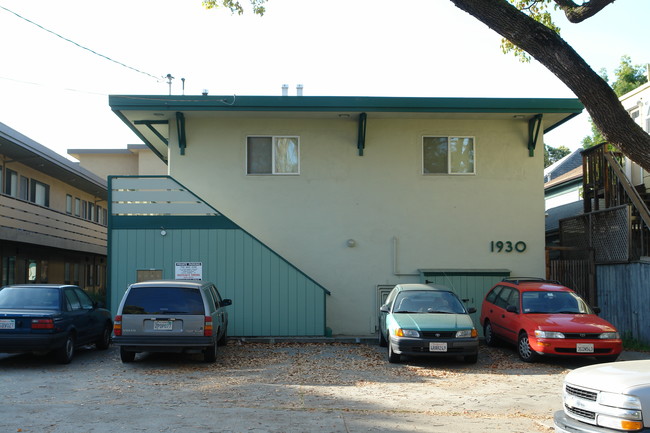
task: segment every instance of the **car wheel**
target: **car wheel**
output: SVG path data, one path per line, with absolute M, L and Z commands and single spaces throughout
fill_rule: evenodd
M 538 355 L 531 349 L 527 333 L 523 332 L 519 335 L 517 349 L 518 347 L 518 354 L 521 360 L 525 362 L 533 362 L 537 359 Z
M 74 356 L 75 346 L 75 340 L 74 335 L 71 333 L 67 335 L 64 345 L 60 348 L 56 350 L 55 354 L 57 362 L 61 364 L 69 364 Z
M 492 329 L 490 321 L 486 321 L 484 327 L 484 336 L 486 345 L 491 347 L 495 347 L 496 345 L 496 340 Z
M 385 347 L 387 346 L 387 342 L 380 328 L 378 335 L 379 333 L 378 339 L 378 343 L 380 347 Z
M 387 341 L 388 351 L 388 361 L 391 363 L 399 363 L 401 360 L 401 355 L 399 354 L 394 353 L 392 349 L 392 343 L 388 342 Z
M 107 324 L 103 330 L 101 335 L 99 339 L 96 341 L 95 345 L 97 350 L 105 350 L 109 348 L 111 340 L 109 339 L 111 338 L 112 326 Z
M 120 347 L 120 357 L 122 362 L 125 363 L 129 363 L 134 361 L 135 360 L 136 352 L 128 351 L 123 347 Z
M 204 361 L 208 363 L 213 363 L 216 361 L 217 355 L 217 346 L 218 348 L 217 342 L 211 346 L 207 347 L 204 351 Z
M 470 364 L 476 364 L 478 360 L 478 354 L 473 354 L 475 355 L 468 355 L 464 356 L 464 362 Z

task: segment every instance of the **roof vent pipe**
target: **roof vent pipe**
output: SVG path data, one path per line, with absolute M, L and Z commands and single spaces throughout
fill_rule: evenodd
M 297 96 L 303 96 L 303 86 L 302 84 L 299 84 L 296 86 Z
M 287 84 L 283 84 L 282 87 L 282 96 L 288 96 L 289 85 Z

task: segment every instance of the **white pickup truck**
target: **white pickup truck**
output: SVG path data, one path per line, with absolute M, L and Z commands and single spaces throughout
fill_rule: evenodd
M 638 360 L 598 364 L 579 368 L 567 374 L 564 382 L 563 395 L 564 410 L 556 412 L 554 417 L 555 431 L 559 433 L 594 433 L 633 432 L 650 432 L 650 360 Z

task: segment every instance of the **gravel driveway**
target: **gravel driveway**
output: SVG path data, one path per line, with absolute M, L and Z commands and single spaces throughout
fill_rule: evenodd
M 452 360 L 410 360 L 397 365 L 387 363 L 385 350 L 374 345 L 331 343 L 288 343 L 272 344 L 235 341 L 220 349 L 216 364 L 204 364 L 199 356 L 163 354 L 140 354 L 134 363 L 122 364 L 116 347 L 103 352 L 81 348 L 70 366 L 56 365 L 50 358 L 31 355 L 0 356 L 0 393 L 4 400 L 0 407 L 0 432 L 72 433 L 77 432 L 314 432 L 551 432 L 553 412 L 561 408 L 561 386 L 564 375 L 571 369 L 588 364 L 588 360 L 552 360 L 531 365 L 519 361 L 513 348 L 480 348 L 479 361 L 475 366 Z

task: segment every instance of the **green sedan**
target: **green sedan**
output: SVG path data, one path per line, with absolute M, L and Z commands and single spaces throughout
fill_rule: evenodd
M 440 285 L 410 284 L 399 284 L 391 291 L 384 305 L 380 308 L 379 317 L 380 328 L 379 333 L 379 345 L 388 348 L 388 360 L 392 363 L 400 362 L 401 355 L 418 356 L 455 356 L 462 357 L 466 363 L 476 363 L 478 358 L 478 334 L 469 314 L 476 312 L 475 308 L 466 309 L 463 303 L 451 289 Z

